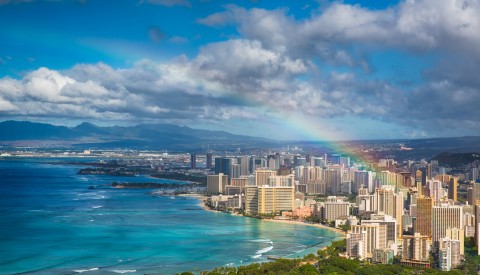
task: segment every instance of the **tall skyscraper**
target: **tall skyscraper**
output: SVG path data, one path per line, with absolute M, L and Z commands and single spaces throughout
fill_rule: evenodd
M 443 192 L 442 185 L 441 181 L 437 180 L 433 180 L 429 179 L 428 181 L 427 179 L 427 185 L 429 190 L 429 194 L 431 198 L 432 196 L 434 203 L 434 205 L 439 205 L 442 198 Z
M 479 168 L 477 167 L 473 167 L 472 170 L 472 180 L 475 181 L 478 179 L 479 179 Z
M 231 177 L 231 172 L 232 160 L 229 158 L 215 158 L 215 174 L 224 173 L 222 174 L 227 175 L 230 177 Z
M 327 194 L 340 194 L 341 192 L 342 172 L 342 167 L 340 166 L 332 166 L 324 172 L 327 174 L 325 179 L 326 181 Z
M 230 177 L 233 178 L 239 178 L 241 175 L 241 165 L 239 164 L 232 164 L 231 166 Z
M 449 182 L 448 189 L 448 198 L 456 202 L 457 200 L 457 194 L 458 180 L 456 177 L 452 177 Z
M 196 154 L 191 153 L 193 154 L 191 154 L 190 167 L 192 169 L 196 169 Z
M 240 166 L 240 176 L 245 176 L 249 174 L 249 157 L 247 156 L 237 157 L 237 162 Z
M 212 163 L 213 157 L 212 153 L 207 153 L 206 158 L 207 156 L 206 161 L 206 169 L 212 169 Z
M 429 238 L 432 234 L 432 217 L 433 199 L 429 197 L 418 197 L 417 200 L 416 218 L 416 222 L 414 232 L 419 234 L 423 236 L 428 236 Z

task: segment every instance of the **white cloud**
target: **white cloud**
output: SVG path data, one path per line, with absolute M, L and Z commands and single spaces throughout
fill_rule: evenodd
M 471 133 L 480 131 L 479 85 L 480 53 L 477 46 L 480 39 L 479 18 L 473 15 L 480 14 L 479 1 L 439 1 L 426 0 L 403 2 L 389 9 L 372 11 L 358 6 L 335 3 L 306 19 L 298 20 L 288 15 L 286 10 L 245 9 L 228 5 L 226 12 L 214 14 L 198 21 L 202 24 L 221 27 L 227 24 L 236 24 L 241 38 L 208 44 L 200 48 L 198 55 L 190 59 L 183 56 L 169 62 L 156 62 L 145 58 L 129 68 L 116 69 L 104 64 L 79 64 L 67 71 L 57 71 L 43 68 L 27 73 L 22 79 L 0 78 L 0 110 L 4 116 L 27 116 L 90 118 L 116 121 L 145 119 L 190 124 L 206 124 L 218 121 L 266 121 L 277 114 L 284 117 L 299 115 L 319 119 L 351 117 L 403 125 L 419 129 L 415 135 L 448 127 L 460 131 L 467 127 Z M 442 52 L 436 68 L 430 68 L 424 75 L 425 81 L 408 90 L 393 84 L 387 79 L 367 77 L 361 71 L 370 73 L 372 65 L 368 63 L 368 52 L 378 50 L 399 50 L 416 54 L 432 50 Z M 324 64 L 333 65 L 331 70 L 322 70 Z M 338 64 L 343 68 L 336 70 Z

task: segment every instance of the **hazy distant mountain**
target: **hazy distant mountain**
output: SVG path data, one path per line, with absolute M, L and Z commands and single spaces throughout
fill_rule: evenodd
M 0 142 L 7 144 L 17 143 L 23 141 L 49 141 L 68 142 L 72 144 L 86 144 L 111 147 L 142 147 L 205 144 L 215 144 L 255 142 L 271 142 L 267 139 L 233 134 L 223 131 L 214 131 L 194 129 L 187 127 L 168 124 L 145 124 L 128 127 L 121 126 L 103 127 L 98 126 L 91 123 L 83 123 L 75 127 L 56 126 L 48 124 L 23 121 L 5 121 L 0 123 Z

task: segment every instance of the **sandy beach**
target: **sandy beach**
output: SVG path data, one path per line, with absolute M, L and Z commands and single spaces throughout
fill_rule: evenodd
M 214 210 L 209 208 L 209 207 L 205 205 L 205 201 L 207 200 L 208 196 L 201 194 L 180 194 L 176 196 L 185 197 L 193 197 L 198 199 L 199 200 L 198 205 L 199 206 L 203 209 L 207 211 L 214 212 L 222 212 L 220 211 Z
M 311 226 L 324 229 L 330 230 L 340 234 L 344 237 L 346 235 L 344 231 L 339 229 L 326 226 L 321 224 L 307 223 L 306 223 L 302 221 L 291 220 L 273 219 L 263 219 L 262 221 L 274 222 L 292 224 L 296 224 L 300 225 Z
M 339 229 L 330 227 L 320 224 L 307 223 L 302 221 L 291 220 L 277 219 L 262 219 L 262 221 L 273 222 L 290 224 L 294 224 L 307 226 L 311 226 L 324 229 L 330 230 L 340 234 L 341 234 L 343 238 L 346 235 L 344 231 Z M 211 209 L 207 206 L 204 203 L 208 197 L 208 196 L 201 194 L 181 194 L 177 196 L 192 197 L 194 197 L 199 199 L 199 203 L 198 205 L 203 209 L 207 211 L 221 213 L 223 212 Z M 231 215 L 241 216 L 243 217 L 244 216 L 236 213 L 231 213 Z

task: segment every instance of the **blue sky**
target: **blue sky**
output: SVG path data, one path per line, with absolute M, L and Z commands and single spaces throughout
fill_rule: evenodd
M 172 123 L 207 129 L 216 129 L 277 139 L 363 139 L 436 137 L 474 135 L 480 134 L 480 83 L 476 74 L 480 69 L 480 0 L 353 1 L 196 1 L 182 0 L 82 1 L 0 0 L 0 120 L 28 120 L 72 126 L 86 121 L 102 125 L 129 125 L 141 123 Z

